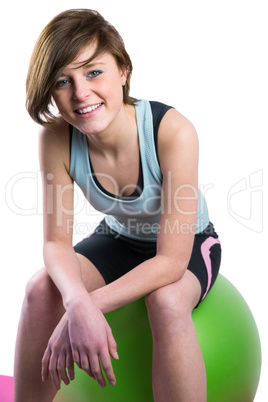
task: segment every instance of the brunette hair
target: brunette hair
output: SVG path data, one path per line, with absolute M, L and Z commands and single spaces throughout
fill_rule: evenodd
M 33 120 L 42 125 L 46 123 L 55 122 L 56 119 L 51 110 L 51 106 L 53 105 L 52 92 L 56 82 L 60 75 L 63 68 L 74 60 L 82 48 L 92 43 L 96 43 L 96 50 L 93 56 L 85 62 L 88 63 L 99 55 L 107 52 L 111 54 L 115 59 L 119 68 L 124 67 L 127 72 L 127 78 L 125 86 L 123 86 L 123 102 L 126 104 L 133 104 L 136 100 L 129 96 L 130 86 L 130 80 L 133 68 L 131 60 L 127 52 L 122 38 L 116 29 L 108 22 L 96 10 L 82 9 L 72 9 L 63 12 L 58 15 L 44 28 L 39 37 L 34 48 L 29 67 L 26 83 L 26 108 Z

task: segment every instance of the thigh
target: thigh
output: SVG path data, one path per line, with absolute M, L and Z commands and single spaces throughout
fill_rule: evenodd
M 81 254 L 77 253 L 76 254 L 78 259 L 80 263 L 82 278 L 84 284 L 88 292 L 92 292 L 92 291 L 101 287 L 105 285 L 106 283 L 103 277 L 99 271 L 91 261 L 87 258 Z

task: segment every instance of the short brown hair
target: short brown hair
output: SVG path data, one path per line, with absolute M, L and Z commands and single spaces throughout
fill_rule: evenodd
M 127 71 L 127 80 L 123 90 L 123 102 L 126 104 L 134 104 L 135 100 L 129 96 L 130 86 L 130 80 L 133 68 L 131 60 L 125 48 L 124 42 L 117 30 L 96 11 L 87 9 L 72 9 L 63 12 L 56 16 L 43 30 L 40 35 L 34 48 L 29 67 L 26 84 L 26 105 L 28 112 L 35 122 L 41 124 L 55 122 L 55 117 L 51 111 L 52 99 L 52 91 L 59 76 L 63 68 L 74 60 L 81 50 L 86 46 L 96 41 L 97 47 L 95 52 L 91 59 L 92 60 L 99 55 L 107 52 L 111 54 L 115 59 L 119 68 L 124 66 Z

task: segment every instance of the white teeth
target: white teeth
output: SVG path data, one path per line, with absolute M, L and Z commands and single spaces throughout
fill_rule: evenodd
M 101 103 L 91 106 L 87 107 L 89 108 L 85 108 L 77 110 L 78 113 L 83 114 L 88 113 L 96 109 L 102 105 Z

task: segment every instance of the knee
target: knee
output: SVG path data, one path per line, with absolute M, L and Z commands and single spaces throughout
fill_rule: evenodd
M 154 333 L 154 330 L 159 331 L 170 331 L 181 332 L 191 321 L 191 309 L 187 305 L 183 296 L 177 288 L 175 293 L 173 293 L 172 285 L 160 288 L 146 296 L 146 305 L 149 319 L 152 330 Z
M 31 309 L 40 308 L 40 305 L 47 305 L 45 306 L 53 305 L 59 297 L 59 293 L 56 287 L 47 272 L 45 268 L 43 268 L 35 273 L 30 279 L 26 285 L 24 305 L 27 309 Z

